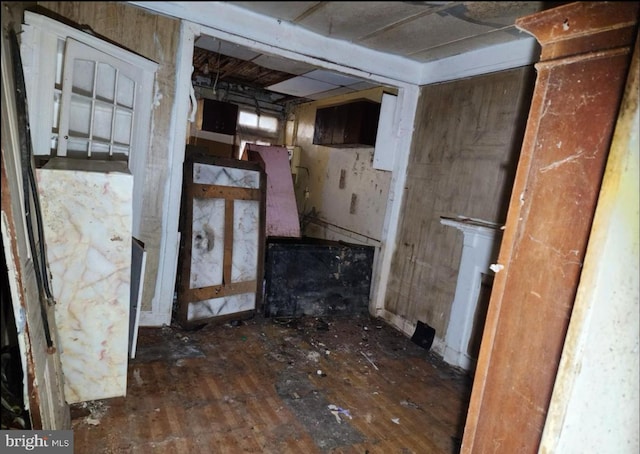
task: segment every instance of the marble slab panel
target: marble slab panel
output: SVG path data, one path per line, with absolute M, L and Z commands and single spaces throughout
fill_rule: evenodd
M 222 284 L 223 278 L 223 259 L 224 253 L 225 199 L 211 199 L 193 198 L 192 240 L 189 288 L 202 288 Z
M 190 321 L 203 319 L 247 311 L 255 309 L 256 293 L 244 293 L 242 294 L 230 295 L 225 297 L 217 298 L 190 303 L 188 309 L 187 319 Z
M 50 267 L 52 290 L 56 302 L 55 317 L 60 339 L 59 347 L 65 382 L 65 395 L 68 403 L 73 403 L 126 395 L 130 297 L 132 231 L 132 201 L 133 179 L 125 163 L 98 161 L 79 161 L 57 158 L 36 171 L 44 229 L 47 256 Z
M 193 170 L 193 182 L 199 184 L 203 184 L 227 186 L 235 187 L 250 188 L 256 189 L 260 187 L 260 172 L 238 168 L 224 167 L 215 165 L 199 163 L 195 163 Z
M 192 202 L 192 230 L 191 259 L 189 277 L 189 288 L 202 288 L 225 284 L 224 279 L 225 245 L 225 235 L 232 235 L 231 262 L 230 284 L 257 280 L 260 233 L 261 202 L 256 200 L 233 200 L 233 232 L 225 232 L 225 218 L 229 216 L 227 200 L 223 198 L 194 198 Z M 256 189 L 260 188 L 260 171 L 198 163 L 194 163 L 193 178 L 194 183 L 199 184 Z M 256 293 L 252 292 L 232 295 L 188 303 L 187 320 L 192 321 L 256 309 Z
M 243 200 L 236 200 L 234 203 L 234 230 L 232 263 L 231 282 L 238 282 L 251 281 L 257 279 L 257 268 L 258 264 L 260 205 L 259 201 Z

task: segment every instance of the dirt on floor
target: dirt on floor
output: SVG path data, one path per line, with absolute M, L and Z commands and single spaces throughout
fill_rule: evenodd
M 77 447 L 94 446 L 96 441 L 106 448 L 101 452 L 206 452 L 342 453 L 353 452 L 458 453 L 472 380 L 466 372 L 445 364 L 439 356 L 412 341 L 407 336 L 381 320 L 362 315 L 347 317 L 254 318 L 206 325 L 196 330 L 184 330 L 176 326 L 140 329 L 135 359 L 129 361 L 127 397 L 74 404 L 71 408 Z

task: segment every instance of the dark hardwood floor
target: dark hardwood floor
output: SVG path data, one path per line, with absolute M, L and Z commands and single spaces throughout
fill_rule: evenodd
M 175 327 L 140 328 L 137 355 L 128 365 L 128 396 L 71 405 L 75 452 L 81 454 L 114 453 L 275 453 L 386 453 L 458 453 L 470 393 L 471 377 L 445 364 L 437 357 L 382 321 L 367 317 L 333 318 L 272 319 L 257 317 L 236 323 L 210 324 L 197 331 L 185 331 Z

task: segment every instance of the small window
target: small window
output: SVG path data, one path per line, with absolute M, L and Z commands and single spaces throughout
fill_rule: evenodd
M 258 128 L 273 132 L 277 131 L 278 126 L 278 122 L 277 118 L 273 117 L 265 116 L 260 116 L 258 120 Z
M 250 127 L 267 131 L 273 132 L 277 131 L 278 127 L 278 118 L 271 116 L 260 116 L 254 113 L 240 110 L 239 117 L 238 121 L 240 125 Z
M 257 128 L 258 126 L 258 116 L 255 114 L 248 112 L 244 111 L 240 111 L 238 120 L 240 125 L 252 127 Z

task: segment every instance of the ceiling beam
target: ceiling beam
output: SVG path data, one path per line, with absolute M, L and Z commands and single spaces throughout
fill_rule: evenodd
M 326 37 L 308 30 L 298 25 L 256 13 L 226 2 L 161 2 L 151 1 L 149 2 L 127 2 L 139 7 L 172 17 L 179 18 L 210 29 L 201 31 L 205 34 L 253 49 L 258 52 L 276 55 L 367 80 L 371 80 L 384 85 L 394 85 L 415 84 L 420 79 L 422 64 L 413 60 L 363 47 L 338 39 Z

